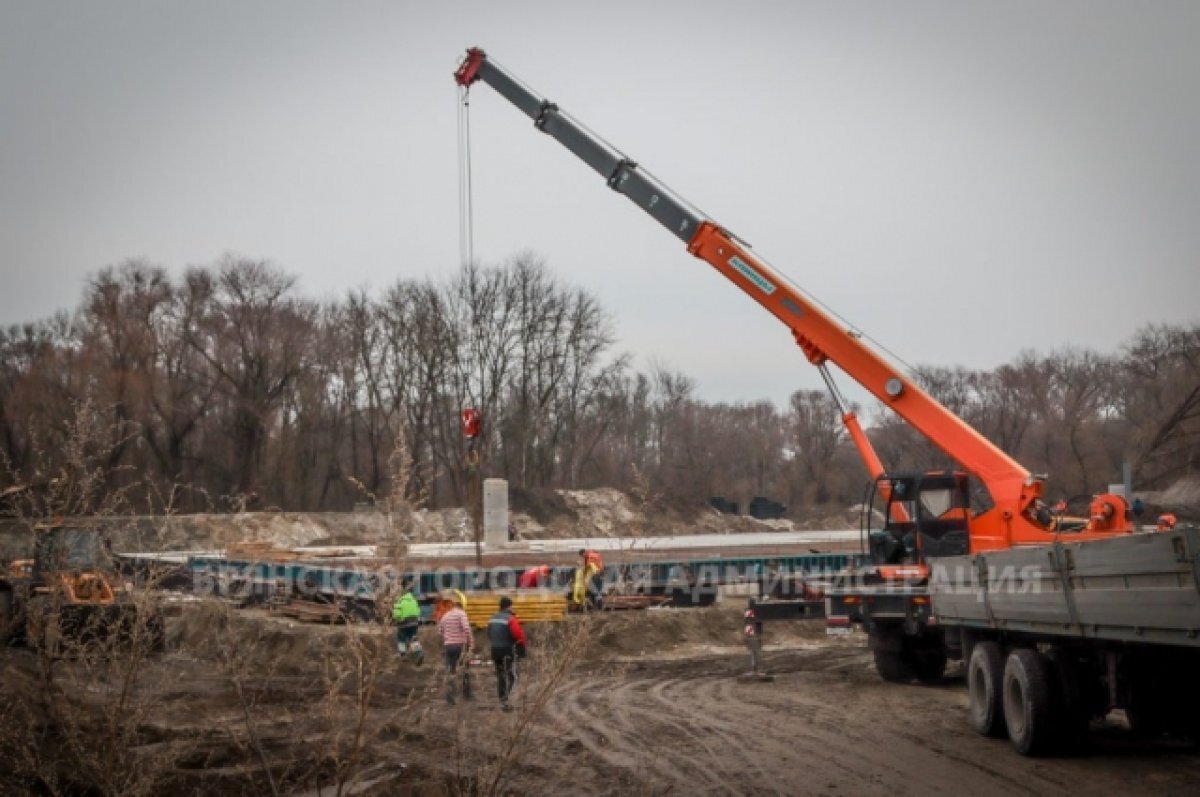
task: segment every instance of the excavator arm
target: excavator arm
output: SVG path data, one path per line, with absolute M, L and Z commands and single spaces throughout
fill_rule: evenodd
M 692 254 L 704 260 L 788 327 L 809 361 L 819 368 L 839 404 L 851 438 L 875 478 L 884 471 L 857 420 L 834 387 L 826 366 L 831 361 L 978 479 L 989 492 L 995 507 L 972 520 L 971 551 L 991 550 L 1024 543 L 1049 542 L 1055 537 L 1035 520 L 1034 504 L 1042 495 L 1043 482 L 951 412 L 867 346 L 855 331 L 842 326 L 727 230 L 710 219 L 637 164 L 551 102 L 519 81 L 477 47 L 471 49 L 455 74 L 456 82 L 465 89 L 479 81 L 486 83 L 533 120 L 535 127 L 558 141 L 603 177 L 611 189 L 627 197 L 684 243 Z M 1092 535 L 1088 532 L 1073 537 L 1081 540 Z

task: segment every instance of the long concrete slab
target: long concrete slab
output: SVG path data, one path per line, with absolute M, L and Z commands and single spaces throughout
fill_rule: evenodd
M 684 535 L 663 537 L 577 538 L 529 540 L 496 548 L 484 546 L 484 553 L 490 558 L 533 560 L 544 554 L 551 554 L 557 560 L 573 554 L 581 548 L 589 548 L 608 553 L 628 554 L 632 558 L 684 551 L 701 553 L 709 548 L 715 551 L 746 550 L 749 554 L 761 549 L 792 550 L 807 546 L 828 548 L 834 543 L 841 550 L 858 542 L 858 530 L 817 530 L 811 531 Z M 475 544 L 467 542 L 415 543 L 408 546 L 406 558 L 433 559 L 452 559 L 476 556 Z M 155 553 L 122 552 L 121 556 L 133 560 L 166 562 L 183 564 L 192 558 L 222 558 L 225 554 L 224 550 L 187 550 Z M 345 557 L 331 557 L 325 560 L 373 558 L 378 550 L 372 545 L 348 546 L 304 546 L 291 549 L 302 555 L 307 553 L 320 555 L 344 551 Z

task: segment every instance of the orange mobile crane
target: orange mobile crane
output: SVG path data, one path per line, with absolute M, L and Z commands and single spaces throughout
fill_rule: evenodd
M 855 330 L 842 326 L 734 236 L 544 97 L 538 95 L 477 48 L 471 48 L 453 76 L 463 91 L 482 80 L 533 120 L 535 127 L 561 143 L 709 264 L 788 327 L 807 359 L 817 368 L 840 409 L 847 430 L 875 483 L 863 519 L 864 539 L 872 564 L 826 593 L 829 623 L 859 621 L 866 627 L 878 672 L 885 680 L 940 679 L 948 657 L 969 659 L 970 719 L 979 732 L 994 736 L 1005 727 L 1019 752 L 1044 751 L 1058 736 L 1078 736 L 1090 717 L 1122 707 L 1145 729 L 1177 728 L 1200 739 L 1200 688 L 1191 684 L 1200 655 L 1200 534 L 1191 530 L 1136 536 L 1126 498 L 1108 492 L 1092 497 L 1088 518 L 1071 525 L 1043 502 L 1045 476 L 1030 473 L 867 346 Z M 832 362 L 959 464 L 962 470 L 904 474 L 888 473 L 832 378 Z M 1029 580 L 1000 599 L 995 573 L 1011 571 Z
M 971 553 L 1053 541 L 1057 535 L 1048 517 L 1038 518 L 1045 476 L 1035 476 L 947 409 L 868 347 L 854 330 L 842 327 L 727 230 L 705 216 L 629 158 L 600 139 L 549 100 L 533 92 L 478 48 L 471 48 L 454 77 L 463 88 L 482 80 L 531 118 L 536 128 L 556 139 L 605 178 L 609 187 L 627 197 L 685 243 L 689 252 L 707 262 L 788 327 L 809 361 L 817 367 L 842 411 L 844 423 L 873 478 L 885 477 L 884 469 L 857 420 L 834 383 L 827 363 L 835 364 L 957 462 L 988 491 L 993 505 L 984 511 L 964 514 L 960 524 Z M 1091 539 L 1131 531 L 1127 502 L 1121 496 L 1106 494 L 1093 499 L 1092 518 L 1076 539 Z
M 892 590 L 878 609 L 874 618 L 865 618 L 874 637 L 882 676 L 902 680 L 910 670 L 938 678 L 945 663 L 940 634 L 926 625 L 927 605 L 920 603 L 922 585 L 929 575 L 925 557 L 973 553 L 1053 542 L 1060 534 L 1042 500 L 1045 476 L 1035 476 L 932 397 L 865 344 L 858 333 L 839 324 L 727 230 L 703 214 L 628 157 L 605 142 L 549 100 L 537 94 L 477 48 L 471 48 L 454 76 L 464 89 L 482 80 L 531 118 L 536 128 L 551 136 L 604 177 L 609 187 L 628 198 L 686 244 L 688 251 L 709 264 L 788 327 L 807 359 L 817 368 L 841 411 L 845 426 L 876 485 L 875 495 L 885 500 L 884 526 L 869 532 L 869 550 L 877 566 L 867 579 L 909 585 L 915 594 Z M 886 472 L 857 418 L 836 386 L 828 363 L 836 365 L 963 467 L 961 473 L 895 474 Z M 1126 499 L 1106 493 L 1095 498 L 1088 523 L 1071 538 L 1086 541 L 1131 531 Z M 970 478 L 987 490 L 986 508 L 972 509 Z M 863 606 L 864 597 L 850 594 L 851 605 Z

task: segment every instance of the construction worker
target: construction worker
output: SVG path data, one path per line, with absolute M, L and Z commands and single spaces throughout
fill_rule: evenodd
M 447 599 L 452 605 L 438 621 L 438 630 L 442 640 L 447 682 L 446 700 L 451 705 L 455 704 L 457 672 L 461 666 L 462 673 L 462 693 L 465 700 L 472 699 L 472 692 L 469 665 L 470 654 L 473 650 L 473 635 L 467 615 L 463 608 L 463 597 L 454 590 Z
M 592 549 L 579 549 L 579 555 L 584 566 L 592 566 L 598 571 L 603 570 L 604 564 L 601 555 L 596 551 Z
M 534 589 L 540 587 L 549 585 L 551 573 L 551 567 L 547 565 L 541 565 L 528 568 L 522 573 L 518 580 L 518 588 L 525 589 Z
M 1160 515 L 1157 520 L 1156 529 L 1157 532 L 1167 532 L 1173 530 L 1177 523 L 1177 518 L 1175 513 L 1167 512 Z
M 743 616 L 743 637 L 750 656 L 750 676 L 759 676 L 761 672 L 763 636 L 763 624 L 756 614 L 754 600 L 750 599 Z
M 510 711 L 512 707 L 509 700 L 517 680 L 517 659 L 526 656 L 526 637 L 518 619 L 512 609 L 512 599 L 504 595 L 499 601 L 499 610 L 488 622 L 488 638 L 497 681 L 498 696 L 503 710 Z
M 1145 507 L 1144 503 L 1140 497 L 1135 497 L 1131 506 L 1131 510 L 1136 522 L 1140 524 L 1141 519 L 1145 512 Z
M 1032 505 L 1032 513 L 1035 520 L 1043 527 L 1050 527 L 1054 520 L 1054 516 L 1052 510 L 1046 502 L 1039 498 L 1035 498 Z
M 596 551 L 587 549 L 579 549 L 579 556 L 580 560 L 576 570 L 572 594 L 573 603 L 581 607 L 586 607 L 589 589 L 595 576 L 603 571 L 603 560 Z
M 412 656 L 419 667 L 423 662 L 423 650 L 417 637 L 421 614 L 420 607 L 413 593 L 411 582 L 405 582 L 402 588 L 402 593 L 397 599 L 393 607 L 393 618 L 398 625 L 396 633 L 396 642 L 398 651 L 402 657 Z

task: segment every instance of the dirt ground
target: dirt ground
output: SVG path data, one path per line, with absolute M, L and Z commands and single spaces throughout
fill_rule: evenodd
M 140 668 L 133 697 L 120 712 L 110 707 L 122 681 L 120 670 L 90 671 L 83 662 L 57 662 L 52 680 L 69 709 L 55 725 L 27 710 L 47 701 L 46 670 L 35 653 L 16 649 L 1 651 L 6 739 L 0 739 L 0 791 L 13 794 L 47 791 L 35 769 L 68 762 L 76 777 L 91 762 L 69 743 L 73 733 L 86 740 L 84 751 L 100 745 L 85 718 L 103 713 L 107 730 L 123 742 L 109 769 L 130 768 L 152 786 L 147 793 L 250 794 L 333 794 L 340 779 L 346 794 L 562 793 L 637 794 L 1028 794 L 1197 793 L 1200 789 L 1200 754 L 1183 743 L 1134 741 L 1115 715 L 1093 730 L 1091 750 L 1072 758 L 1025 759 L 1003 742 L 977 737 L 967 724 L 965 692 L 957 670 L 936 686 L 895 686 L 878 681 L 862 637 L 827 638 L 819 620 L 768 624 L 766 661 L 772 682 L 741 680 L 747 657 L 738 642 L 739 608 L 727 607 L 615 613 L 532 628 L 532 655 L 524 661 L 516 712 L 499 712 L 490 665 L 471 666 L 476 699 L 446 705 L 433 631 L 422 631 L 429 658 L 422 668 L 398 659 L 386 626 L 315 626 L 206 601 L 182 603 L 169 625 L 169 649 Z

